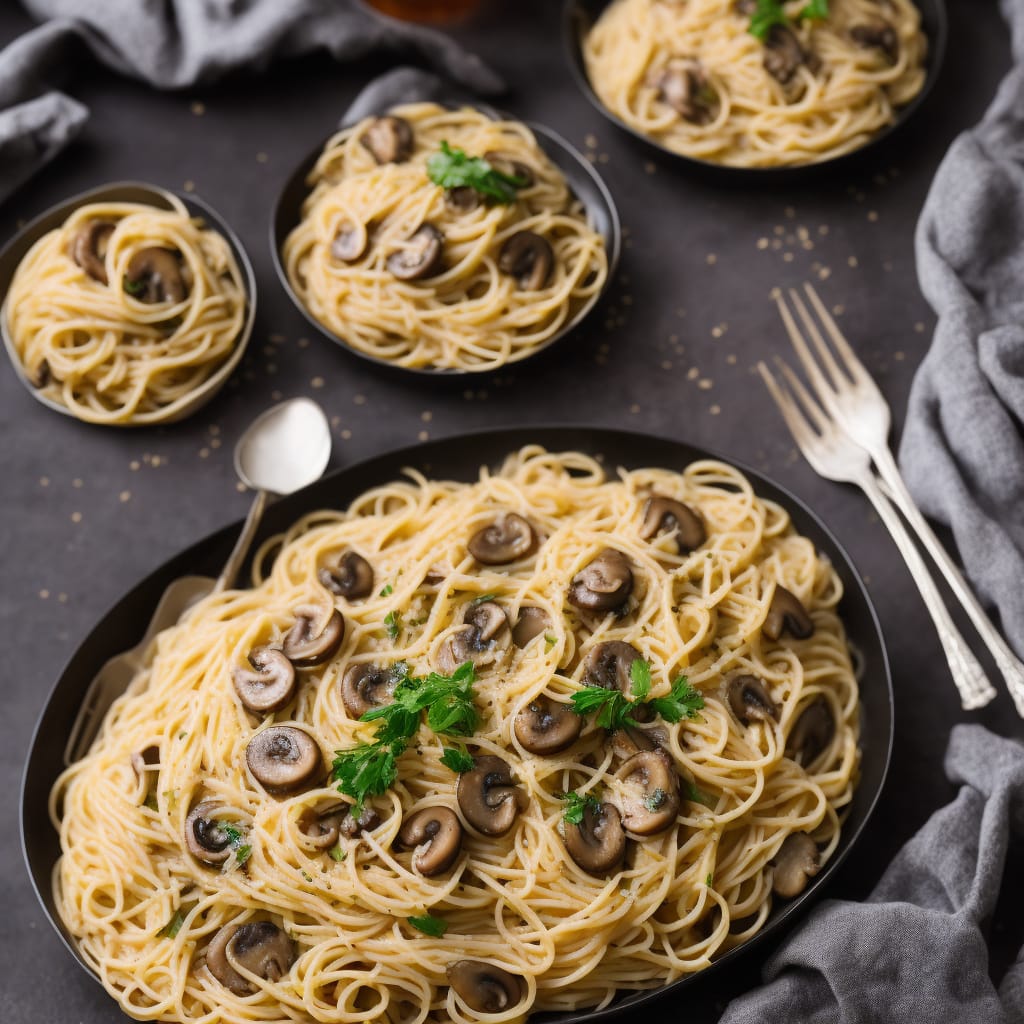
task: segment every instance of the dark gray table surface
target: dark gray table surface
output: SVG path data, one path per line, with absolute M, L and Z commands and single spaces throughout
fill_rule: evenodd
M 1006 33 L 994 0 L 951 0 L 952 44 L 937 90 L 909 128 L 861 166 L 780 188 L 722 186 L 659 159 L 605 122 L 577 91 L 564 61 L 556 2 L 521 0 L 510 14 L 495 0 L 475 20 L 454 30 L 512 83 L 507 108 L 558 129 L 596 161 L 619 205 L 628 240 L 609 301 L 577 336 L 521 368 L 454 387 L 378 371 L 318 338 L 287 299 L 272 270 L 266 232 L 271 204 L 292 167 L 333 125 L 359 87 L 385 66 L 371 61 L 343 69 L 320 57 L 291 62 L 265 75 L 175 94 L 160 94 L 95 68 L 82 69 L 68 88 L 94 112 L 83 138 L 0 208 L 0 241 L 51 203 L 94 184 L 131 177 L 198 193 L 235 226 L 255 265 L 260 292 L 256 331 L 245 362 L 220 397 L 189 421 L 164 429 L 122 431 L 87 426 L 52 413 L 26 394 L 7 365 L 0 367 L 0 526 L 5 712 L 0 718 L 0 963 L 0 1020 L 7 1024 L 48 1020 L 104 1024 L 125 1019 L 62 949 L 30 891 L 18 843 L 18 783 L 34 722 L 61 667 L 102 613 L 136 581 L 180 549 L 245 514 L 250 497 L 237 488 L 230 455 L 234 440 L 255 414 L 282 397 L 311 394 L 331 416 L 335 467 L 405 444 L 503 425 L 585 423 L 654 432 L 709 447 L 749 463 L 801 495 L 829 523 L 869 584 L 888 642 L 896 689 L 896 738 L 892 774 L 869 831 L 837 876 L 830 893 L 850 899 L 865 896 L 897 849 L 952 792 L 940 766 L 949 730 L 956 721 L 977 720 L 1006 735 L 1024 734 L 1005 693 L 983 712 L 962 713 L 926 611 L 890 540 L 859 492 L 820 480 L 800 458 L 753 370 L 757 360 L 788 347 L 768 294 L 776 286 L 814 280 L 892 404 L 898 430 L 915 367 L 928 346 L 933 320 L 916 284 L 912 232 L 932 175 L 953 136 L 979 118 L 1009 62 Z M 756 983 L 757 961 L 741 967 L 713 991 L 698 991 L 677 1008 L 695 1021 L 716 1020 L 727 997 Z M 1024 924 L 1010 912 L 993 922 L 994 974 L 1019 945 Z M 7 0 L 0 4 L 0 45 L 31 26 L 27 15 Z

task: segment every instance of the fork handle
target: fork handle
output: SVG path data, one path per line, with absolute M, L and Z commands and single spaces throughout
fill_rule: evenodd
M 993 658 L 1002 676 L 1019 715 L 1024 716 L 1024 666 L 1007 644 L 988 616 L 944 547 L 913 500 L 887 446 L 883 452 L 872 453 L 878 472 L 888 489 L 892 499 L 916 533 L 969 617 Z
M 997 695 L 984 671 L 955 625 L 943 601 L 941 594 L 908 530 L 890 500 L 886 497 L 872 473 L 868 470 L 857 481 L 871 502 L 893 539 L 911 573 L 934 623 L 954 681 L 961 698 L 962 707 L 966 710 L 979 708 L 989 703 Z

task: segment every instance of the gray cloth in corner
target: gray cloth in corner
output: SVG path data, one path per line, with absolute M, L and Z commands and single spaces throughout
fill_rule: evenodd
M 1003 629 L 1020 656 L 1024 656 L 1024 165 L 1024 0 L 1002 0 L 1001 7 L 1011 29 L 1015 64 L 981 123 L 957 138 L 940 167 L 920 219 L 917 236 L 917 263 L 922 290 L 939 317 L 933 343 L 915 378 L 900 453 L 901 464 L 913 494 L 927 514 L 951 526 L 967 573 L 984 599 L 998 608 Z
M 944 1024 L 1020 1024 L 1024 1019 L 1024 950 L 996 989 L 988 974 L 988 955 L 982 928 L 996 907 L 1011 835 L 1024 841 L 1024 747 L 975 725 L 956 726 L 944 762 L 949 779 L 962 787 L 954 801 L 939 811 L 899 853 L 866 903 L 826 902 L 817 909 L 765 966 L 766 985 L 732 1002 L 719 1024 L 765 1024 L 776 1021 L 822 1024 L 888 1024 L 892 1022 L 940 1022 Z
M 443 33 L 375 15 L 353 0 L 162 0 L 157 4 L 136 0 L 25 0 L 25 6 L 44 23 L 0 51 L 0 202 L 82 130 L 88 111 L 79 103 L 58 90 L 89 55 L 117 71 L 164 89 L 182 88 L 212 81 L 236 69 L 259 71 L 276 60 L 324 50 L 342 62 L 376 54 L 419 59 L 475 93 L 493 94 L 505 88 L 501 78 Z

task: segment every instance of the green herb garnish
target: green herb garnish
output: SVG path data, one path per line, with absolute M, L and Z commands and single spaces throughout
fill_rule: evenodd
M 706 706 L 702 695 L 691 686 L 685 676 L 681 676 L 676 679 L 668 696 L 651 699 L 648 703 L 662 719 L 670 723 L 680 722 L 684 717 L 690 719 L 697 718 L 698 712 Z
M 457 748 L 445 748 L 441 758 L 441 762 L 452 771 L 461 774 L 474 770 L 475 765 L 475 761 L 472 755 L 463 749 Z
M 647 810 L 653 813 L 657 811 L 663 806 L 667 799 L 665 791 L 661 788 L 657 786 L 653 791 L 643 802 Z
M 632 717 L 633 704 L 625 698 L 619 690 L 612 690 L 601 687 L 587 686 L 572 695 L 572 708 L 575 713 L 582 716 L 597 711 L 597 724 L 606 729 L 612 730 L 638 724 Z
M 161 937 L 173 938 L 177 935 L 184 923 L 184 917 L 179 909 L 177 909 L 165 927 L 159 933 Z
M 703 697 L 690 686 L 685 676 L 680 676 L 673 684 L 669 696 L 650 698 L 651 682 L 650 666 L 644 659 L 635 659 L 630 666 L 631 692 L 635 700 L 630 702 L 619 690 L 593 686 L 584 687 L 572 695 L 572 708 L 579 716 L 597 711 L 597 724 L 609 730 L 639 725 L 633 715 L 636 704 L 645 703 L 669 723 L 676 723 L 685 718 L 694 718 L 704 705 Z
M 498 595 L 492 591 L 475 596 L 470 602 L 470 606 L 476 606 L 485 602 L 494 600 Z
M 388 637 L 393 641 L 397 640 L 401 631 L 401 621 L 400 616 L 396 611 L 392 610 L 385 617 L 384 622 L 387 632 Z
M 711 807 L 715 806 L 715 801 L 713 797 L 700 789 L 692 782 L 686 781 L 685 786 L 686 796 L 688 800 Z
M 631 691 L 633 696 L 638 700 L 646 700 L 650 694 L 651 686 L 651 676 L 650 665 L 641 658 L 637 658 L 630 664 Z
M 347 850 L 344 849 L 339 842 L 328 851 L 328 855 L 336 862 L 341 863 L 345 861 L 347 857 Z
M 143 280 L 133 281 L 126 275 L 123 276 L 122 283 L 123 290 L 128 294 L 132 296 L 139 296 L 145 289 L 147 283 Z
M 568 824 L 577 825 L 581 823 L 588 808 L 596 813 L 600 807 L 600 803 L 592 794 L 588 793 L 581 795 L 574 791 L 561 794 L 561 798 L 565 803 L 565 808 L 563 812 L 563 820 Z
M 557 638 L 546 633 L 544 638 L 546 650 L 551 650 L 557 643 Z
M 251 845 L 244 844 L 237 847 L 235 851 L 236 862 L 239 867 L 243 866 L 247 862 L 251 855 L 252 851 Z
M 705 882 L 706 886 L 711 887 L 713 883 L 713 875 L 709 873 L 706 877 Z
M 772 28 L 779 26 L 790 28 L 793 23 L 786 13 L 783 0 L 757 0 L 748 28 L 749 32 L 762 41 L 766 40 Z M 796 21 L 811 20 L 823 20 L 828 18 L 829 14 L 828 0 L 809 0 L 796 16 Z
M 408 923 L 417 930 L 431 937 L 442 937 L 447 930 L 448 926 L 447 922 L 440 918 L 427 914 L 422 916 L 411 916 L 407 918 Z
M 447 189 L 470 187 L 482 196 L 502 204 L 514 202 L 516 189 L 525 187 L 528 183 L 526 179 L 506 174 L 497 170 L 483 157 L 469 157 L 462 149 L 450 147 L 446 141 L 441 141 L 440 152 L 432 154 L 427 161 L 427 175 L 432 182 Z
M 381 597 L 385 597 L 391 595 L 393 592 L 393 587 L 389 582 L 380 590 L 379 595 Z
M 224 865 L 224 870 L 229 871 L 236 867 L 243 867 L 250 858 L 252 853 L 252 846 L 245 843 L 245 832 L 229 821 L 217 820 L 216 825 L 227 838 L 233 852 L 233 857 L 228 859 Z

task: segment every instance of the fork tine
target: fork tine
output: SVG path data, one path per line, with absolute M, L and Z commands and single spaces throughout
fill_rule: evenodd
M 775 357 L 776 364 L 785 378 L 790 394 L 795 395 L 806 414 L 814 421 L 822 435 L 830 429 L 832 423 L 820 405 L 812 396 L 803 383 L 789 366 L 780 357 Z
M 780 290 L 775 297 L 779 312 L 792 345 L 809 378 L 825 404 L 829 405 L 834 396 L 835 388 L 825 377 L 812 355 L 787 303 Z M 808 315 L 797 294 L 791 290 L 790 297 L 806 322 Z M 821 339 L 815 339 L 820 343 Z
M 810 283 L 804 283 L 804 289 L 820 320 L 842 360 L 848 373 L 857 383 L 870 385 L 874 391 L 878 390 L 873 380 L 840 330 L 815 289 Z
M 832 392 L 839 391 L 845 386 L 849 386 L 850 378 L 842 372 L 831 350 L 825 341 L 817 325 L 811 316 L 805 304 L 796 290 L 790 289 L 790 297 L 818 354 L 819 358 L 826 368 L 832 380 Z
M 807 455 L 805 445 L 812 440 L 813 432 L 810 425 L 799 410 L 796 403 L 783 384 L 778 381 L 763 361 L 759 361 L 757 365 L 758 370 L 771 396 L 798 446 Z

